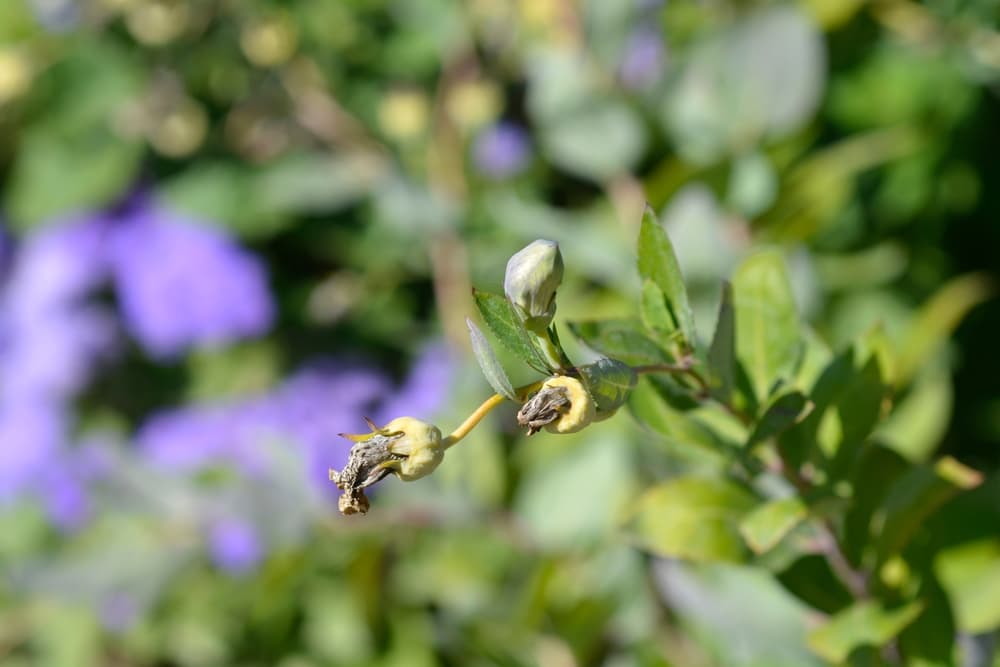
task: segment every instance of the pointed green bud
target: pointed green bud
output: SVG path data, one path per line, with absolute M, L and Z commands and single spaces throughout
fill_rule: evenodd
M 557 242 L 540 239 L 533 242 L 512 256 L 507 264 L 504 282 L 504 290 L 508 299 L 518 311 L 528 329 L 540 334 L 545 332 L 555 313 L 556 306 L 555 295 L 563 276 L 563 261 Z

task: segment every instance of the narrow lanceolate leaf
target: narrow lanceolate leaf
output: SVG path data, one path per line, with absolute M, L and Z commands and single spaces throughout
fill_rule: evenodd
M 513 401 L 517 400 L 515 392 L 511 383 L 504 370 L 500 364 L 489 342 L 477 326 L 467 317 L 466 321 L 470 332 L 470 337 L 473 351 L 487 381 L 496 392 Z
M 671 346 L 683 340 L 683 334 L 678 328 L 670 311 L 665 295 L 658 285 L 648 278 L 643 281 L 640 305 L 640 314 L 642 322 L 650 336 L 663 345 Z
M 682 332 L 689 345 L 694 346 L 696 338 L 693 316 L 680 268 L 672 245 L 656 214 L 651 207 L 647 205 L 642 219 L 638 243 L 638 269 L 641 277 L 649 279 L 661 289 L 666 298 L 675 323 Z
M 736 367 L 735 325 L 732 288 L 731 284 L 727 281 L 723 283 L 722 294 L 715 332 L 710 347 L 708 355 L 709 368 L 711 372 L 711 392 L 714 397 L 724 402 L 730 402 L 735 384 Z
M 807 508 L 800 498 L 794 496 L 786 498 L 773 500 L 761 505 L 748 514 L 740 523 L 739 528 L 741 534 L 749 547 L 757 554 L 764 553 L 772 548 L 807 516 Z
M 473 295 L 477 307 L 485 323 L 501 344 L 530 366 L 540 372 L 545 372 L 548 365 L 515 311 L 508 301 L 503 297 L 487 292 L 475 290 Z
M 996 291 L 988 277 L 982 274 L 970 274 L 955 278 L 939 289 L 921 309 L 908 331 L 899 355 L 896 382 L 901 385 L 908 383 L 926 360 L 948 337 L 968 311 L 991 296 Z
M 792 391 L 779 396 L 771 402 L 757 423 L 748 441 L 748 447 L 781 433 L 804 419 L 811 412 L 813 405 L 806 396 L 797 391 Z
M 733 282 L 737 357 L 745 368 L 758 401 L 763 404 L 770 389 L 778 379 L 788 378 L 800 353 L 801 345 L 800 325 L 791 288 L 782 257 L 777 251 L 763 251 L 748 258 L 737 268 Z
M 639 498 L 629 526 L 633 536 L 642 547 L 659 555 L 698 561 L 741 561 L 746 553 L 738 531 L 739 522 L 754 503 L 754 497 L 739 485 L 721 478 L 687 476 L 676 478 L 652 488 Z
M 837 664 L 843 663 L 854 649 L 864 646 L 882 647 L 895 637 L 920 614 L 924 603 L 917 601 L 890 610 L 873 601 L 857 603 L 833 616 L 828 622 L 810 633 L 807 640 L 810 648 L 823 658 Z
M 671 358 L 663 349 L 643 333 L 639 324 L 628 319 L 613 319 L 597 321 L 573 322 L 568 325 L 574 335 L 590 348 L 604 355 L 632 365 L 658 364 L 670 362 Z

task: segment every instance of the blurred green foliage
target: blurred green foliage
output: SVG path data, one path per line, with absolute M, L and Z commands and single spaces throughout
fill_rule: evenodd
M 1000 3 L 995 0 L 672 0 L 663 3 L 619 0 L 0 0 L 0 221 L 16 235 L 28 234 L 71 212 L 112 206 L 141 183 L 178 209 L 225 228 L 265 257 L 280 310 L 279 326 L 267 340 L 194 355 L 169 368 L 134 359 L 119 377 L 101 379 L 81 404 L 81 420 L 128 431 L 140 415 L 164 403 L 228 398 L 275 382 L 292 362 L 320 351 L 366 356 L 397 372 L 406 367 L 420 341 L 439 334 L 464 351 L 474 285 L 497 291 L 507 257 L 534 237 L 558 239 L 567 262 L 559 313 L 591 350 L 636 364 L 668 363 L 692 351 L 711 371 L 708 403 L 692 400 L 693 385 L 646 376 L 628 399 L 637 424 L 621 416 L 573 436 L 519 437 L 509 417 L 498 418 L 455 449 L 433 478 L 411 485 L 383 485 L 367 519 L 347 522 L 307 504 L 290 475 L 275 524 L 310 524 L 307 540 L 277 547 L 258 572 L 235 578 L 212 568 L 183 524 L 153 525 L 125 510 L 77 535 L 59 535 L 28 502 L 0 513 L 0 562 L 20 583 L 0 578 L 0 666 L 171 665 L 411 665 L 794 666 L 819 664 L 999 666 L 1000 588 L 1000 357 L 995 354 L 1000 308 L 993 296 L 999 244 Z M 145 613 L 128 628 L 102 627 L 93 600 L 110 582 L 125 581 Z M 121 508 L 161 502 L 182 518 L 191 489 L 175 480 L 132 479 L 153 493 L 112 495 Z M 437 423 L 458 423 L 489 391 L 467 362 Z M 515 169 L 497 171 L 509 145 L 487 152 L 479 143 L 501 121 L 524 129 L 527 146 Z M 517 386 L 530 377 L 500 348 L 495 353 Z M 639 230 L 647 199 L 658 219 Z M 586 348 L 566 340 L 573 358 L 588 358 Z M 742 424 L 719 401 L 752 418 Z

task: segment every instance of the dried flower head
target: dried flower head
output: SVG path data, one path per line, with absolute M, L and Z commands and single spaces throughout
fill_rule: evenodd
M 544 382 L 541 389 L 536 393 L 522 406 L 517 415 L 518 423 L 523 427 L 528 427 L 528 436 L 544 428 L 551 433 L 574 433 L 584 428 L 595 419 L 595 404 L 587 389 L 580 380 L 566 376 L 551 377 Z
M 330 469 L 328 478 L 344 491 L 337 505 L 344 515 L 367 512 L 370 504 L 363 490 L 392 473 L 404 481 L 412 481 L 428 475 L 440 464 L 444 454 L 440 430 L 431 424 L 409 417 L 400 417 L 379 428 L 371 420 L 367 420 L 373 432 L 359 435 L 341 434 L 355 443 L 350 450 L 348 463 L 341 472 Z

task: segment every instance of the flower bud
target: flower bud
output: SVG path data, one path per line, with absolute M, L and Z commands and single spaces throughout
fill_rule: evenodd
M 528 329 L 542 334 L 553 318 L 556 309 L 555 296 L 563 276 L 563 261 L 557 242 L 540 239 L 533 242 L 512 256 L 507 263 L 504 284 L 504 290 L 508 299 L 518 311 Z
M 596 412 L 595 403 L 587 389 L 580 380 L 566 376 L 556 376 L 545 381 L 541 389 L 524 404 L 517 414 L 519 425 L 528 427 L 528 436 L 544 427 L 548 432 L 564 434 L 580 431 L 594 420 Z

